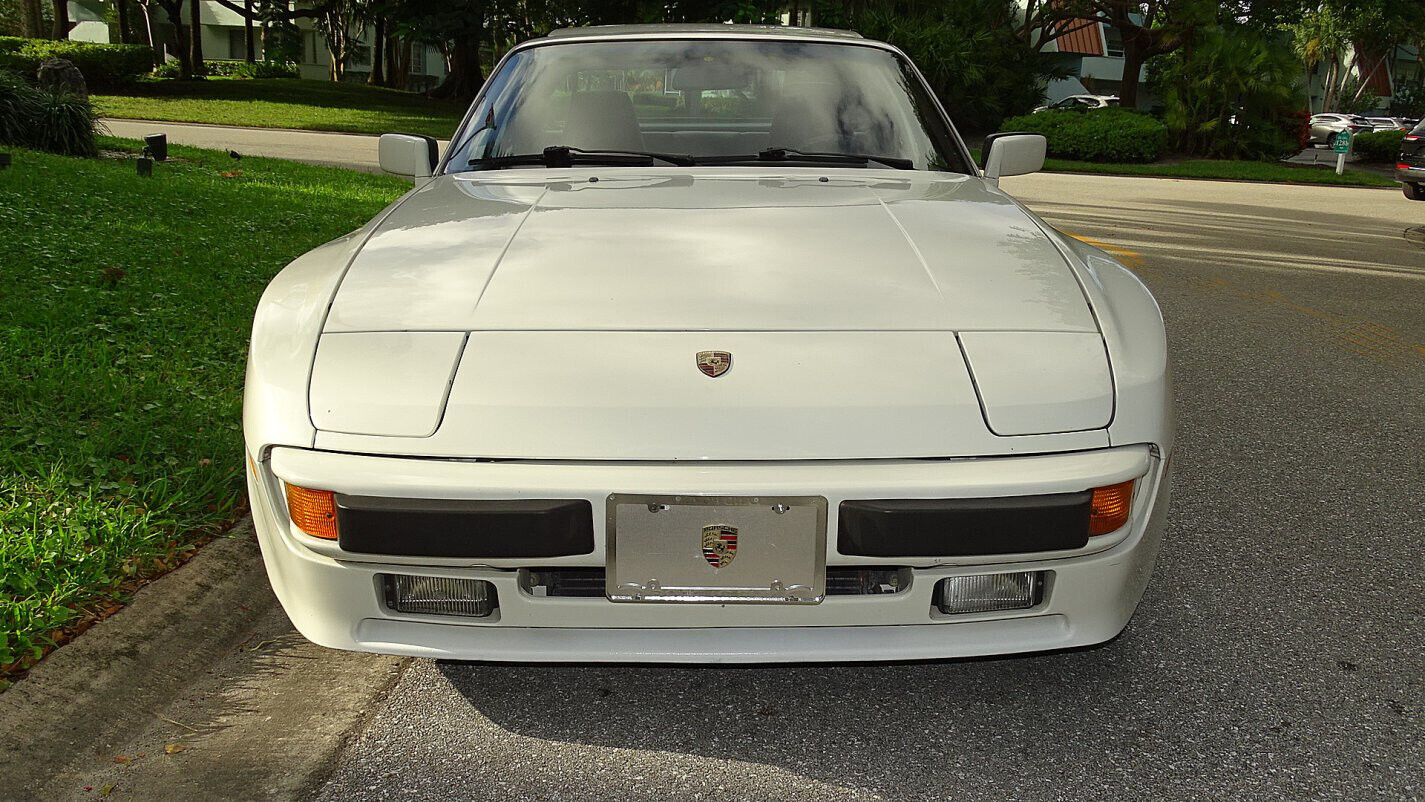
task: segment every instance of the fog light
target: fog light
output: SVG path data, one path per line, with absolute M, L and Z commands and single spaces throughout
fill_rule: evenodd
M 959 576 L 941 580 L 937 585 L 935 593 L 935 603 L 942 613 L 953 614 L 1025 609 L 1034 607 L 1042 601 L 1045 571 Z
M 496 593 L 492 584 L 482 580 L 410 575 L 382 575 L 386 604 L 392 610 L 401 613 L 482 617 L 490 615 L 496 607 Z

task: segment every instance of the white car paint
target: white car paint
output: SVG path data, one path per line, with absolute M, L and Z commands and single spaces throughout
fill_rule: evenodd
M 1101 251 L 1058 234 L 981 175 L 834 167 L 536 168 L 436 176 L 407 194 L 362 229 L 302 256 L 272 281 L 255 316 L 243 409 L 253 512 L 273 588 L 302 634 L 331 647 L 467 659 L 741 662 L 949 657 L 1058 648 L 1102 642 L 1125 627 L 1151 573 L 1167 506 L 1173 415 L 1164 329 L 1156 304 L 1138 278 Z M 605 500 L 612 493 L 824 497 L 828 505 L 827 566 L 892 564 L 915 569 L 912 588 L 892 596 L 830 597 L 815 605 L 616 604 L 600 598 L 537 599 L 521 591 L 515 571 L 531 560 L 380 556 L 354 553 L 299 531 L 288 518 L 282 483 L 365 497 L 428 499 L 573 498 L 593 507 L 594 552 L 537 561 L 539 565 L 603 566 Z M 1122 528 L 1071 551 L 926 559 L 848 557 L 836 551 L 836 508 L 842 500 L 979 498 L 1076 492 L 1136 478 L 1132 518 Z M 468 620 L 393 613 L 378 598 L 376 575 L 393 571 L 488 580 L 500 593 L 495 616 Z M 1051 594 L 1033 610 L 944 616 L 930 602 L 937 578 L 999 569 L 1053 571 Z M 710 348 L 734 353 L 733 369 L 713 380 L 695 370 L 693 354 Z M 716 32 L 623 35 L 738 38 L 751 35 L 732 27 Z

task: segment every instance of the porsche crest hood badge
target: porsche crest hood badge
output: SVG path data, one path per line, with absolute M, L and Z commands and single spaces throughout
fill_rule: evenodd
M 709 377 L 717 378 L 730 370 L 732 355 L 726 351 L 699 351 L 696 356 L 696 362 L 700 371 Z
M 737 549 L 738 537 L 738 528 L 725 525 L 709 525 L 702 528 L 702 553 L 705 559 L 714 569 L 724 568 L 734 560 Z

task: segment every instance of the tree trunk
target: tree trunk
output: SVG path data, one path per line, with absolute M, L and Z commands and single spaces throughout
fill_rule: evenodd
M 129 0 L 116 0 L 116 7 L 117 23 L 120 42 L 124 44 L 130 44 L 134 42 L 134 38 L 131 31 Z
M 67 4 L 69 0 L 53 0 L 53 17 L 52 38 L 56 40 L 66 39 L 72 26 L 69 19 Z
M 343 81 L 347 50 L 343 33 L 335 26 L 331 26 L 332 35 L 328 37 L 324 36 L 330 56 L 330 76 L 333 81 L 338 82 Z
M 404 85 L 400 75 L 400 57 L 403 46 L 401 41 L 394 35 L 388 35 L 385 49 L 386 57 L 385 71 L 386 85 L 392 88 L 404 89 Z
M 244 5 L 245 12 L 244 17 L 244 35 L 245 57 L 246 62 L 253 64 L 256 60 L 256 38 L 253 19 L 254 13 L 253 0 L 245 0 Z
M 1322 112 L 1331 112 L 1335 110 L 1336 104 L 1336 90 L 1337 76 L 1339 69 L 1339 63 L 1333 59 L 1326 76 L 1326 84 L 1323 90 Z
M 1147 58 L 1147 44 L 1139 31 L 1131 35 L 1125 30 L 1123 38 L 1123 74 L 1119 91 L 1120 107 L 1135 111 L 1138 107 L 1138 94 L 1141 69 Z
M 190 0 L 189 8 L 190 12 L 189 37 L 190 57 L 192 73 L 196 76 L 204 75 L 205 71 L 202 43 L 202 28 L 200 16 L 200 0 Z
M 469 100 L 473 98 L 483 84 L 483 77 L 478 58 L 479 42 L 482 36 L 456 37 L 450 51 L 450 70 L 444 80 L 429 93 L 432 98 Z
M 24 21 L 24 33 L 27 38 L 43 38 L 43 16 L 41 0 L 23 0 L 22 6 Z
M 395 87 L 405 90 L 410 88 L 410 72 L 412 60 L 412 52 L 413 44 L 408 40 L 400 41 L 394 72 L 390 72 L 388 77 Z
M 191 56 L 188 46 L 188 27 L 183 21 L 183 9 L 182 0 L 157 0 L 159 6 L 163 9 L 172 29 L 173 45 L 173 52 L 179 63 L 181 78 L 189 78 L 193 76 L 192 69 Z M 158 55 L 161 63 L 162 54 Z
M 370 61 L 371 67 L 367 83 L 376 86 L 384 86 L 386 82 L 384 70 L 385 44 L 386 37 L 384 17 L 378 16 L 375 21 L 374 28 L 372 50 Z

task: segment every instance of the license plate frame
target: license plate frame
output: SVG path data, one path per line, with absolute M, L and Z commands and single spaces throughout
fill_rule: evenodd
M 806 604 L 819 604 L 826 596 L 826 554 L 827 500 L 819 496 L 730 496 L 610 494 L 606 507 L 606 597 L 615 602 Z M 722 527 L 733 529 L 732 557 L 718 567 L 703 551 L 705 528 Z M 718 529 L 712 540 L 724 539 L 725 529 Z M 722 559 L 727 546 L 713 556 Z

